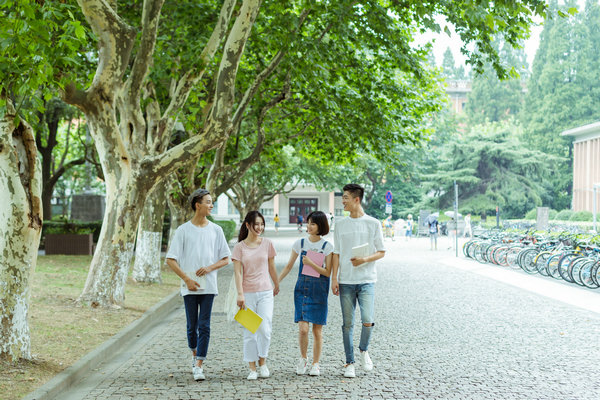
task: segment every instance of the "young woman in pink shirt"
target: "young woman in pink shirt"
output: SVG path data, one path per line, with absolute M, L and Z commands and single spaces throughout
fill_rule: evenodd
M 237 292 L 237 305 L 241 308 L 248 307 L 264 319 L 254 335 L 249 330 L 244 330 L 243 352 L 245 361 L 249 363 L 250 372 L 247 379 L 252 380 L 269 377 L 270 373 L 266 364 L 271 337 L 273 306 L 273 297 L 279 293 L 279 285 L 274 258 L 276 254 L 273 244 L 269 239 L 260 236 L 265 229 L 265 219 L 259 211 L 250 211 L 246 216 L 239 232 L 238 243 L 234 248 L 232 254 Z

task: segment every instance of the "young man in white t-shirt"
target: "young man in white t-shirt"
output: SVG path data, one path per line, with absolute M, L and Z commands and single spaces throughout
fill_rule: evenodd
M 193 375 L 195 380 L 205 380 L 203 362 L 206 358 L 210 336 L 210 322 L 212 306 L 215 297 L 218 293 L 217 282 L 217 270 L 229 264 L 231 253 L 221 227 L 207 219 L 213 207 L 212 199 L 208 191 L 204 189 L 198 189 L 188 198 L 194 214 L 191 220 L 178 227 L 170 244 L 166 262 L 177 275 L 182 279 L 181 294 L 184 300 L 187 323 L 187 334 L 188 344 L 193 355 Z
M 344 376 L 350 378 L 355 377 L 353 338 L 354 315 L 357 301 L 360 308 L 362 327 L 359 346 L 361 363 L 365 371 L 373 370 L 373 363 L 368 353 L 368 347 L 374 324 L 374 285 L 377 279 L 375 261 L 384 257 L 385 253 L 381 224 L 378 220 L 365 214 L 361 204 L 365 190 L 360 185 L 354 184 L 349 184 L 343 187 L 342 201 L 344 208 L 351 215 L 336 222 L 336 229 L 334 235 L 334 247 L 332 263 L 332 281 L 331 285 L 333 294 L 340 296 L 343 321 L 342 331 L 346 360 L 344 368 Z M 356 256 L 352 255 L 354 247 L 367 244 L 366 256 Z

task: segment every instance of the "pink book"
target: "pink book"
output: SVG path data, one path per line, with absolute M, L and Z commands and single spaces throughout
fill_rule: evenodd
M 310 260 L 314 262 L 317 266 L 322 267 L 324 262 L 325 256 L 323 253 L 319 253 L 311 250 L 308 250 L 306 255 Z M 321 275 L 317 272 L 314 268 L 307 264 L 303 264 L 302 274 L 309 276 L 318 277 Z

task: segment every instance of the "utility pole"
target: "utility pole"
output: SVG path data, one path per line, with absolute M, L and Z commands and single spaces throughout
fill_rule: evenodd
M 454 192 L 455 196 L 454 207 L 454 216 L 455 230 L 456 234 L 455 235 L 455 256 L 458 257 L 458 191 L 456 181 L 454 181 Z

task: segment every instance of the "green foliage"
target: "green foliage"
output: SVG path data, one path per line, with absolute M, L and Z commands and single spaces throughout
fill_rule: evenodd
M 580 221 L 578 222 L 585 221 L 591 221 L 593 220 L 593 216 L 592 212 L 588 211 L 578 211 L 573 213 L 569 219 L 571 221 Z
M 235 221 L 231 220 L 216 220 L 211 216 L 209 216 L 208 219 L 218 225 L 223 229 L 223 232 L 225 237 L 228 242 L 235 237 L 237 225 Z
M 531 220 L 535 220 L 537 217 L 537 208 L 535 208 L 531 210 L 525 215 L 525 219 Z
M 523 81 L 527 76 L 527 64 L 524 50 L 516 50 L 499 40 L 499 49 L 504 65 L 514 70 L 521 77 L 512 77 L 501 81 L 494 72 L 488 67 L 483 74 L 476 75 L 472 81 L 472 89 L 469 94 L 465 110 L 471 125 L 482 124 L 486 122 L 495 122 L 512 118 L 520 113 L 524 99 Z
M 434 195 L 427 205 L 439 209 L 450 209 L 454 200 L 453 182 L 457 181 L 460 208 L 476 214 L 484 212 L 490 214 L 499 206 L 504 216 L 511 218 L 524 216 L 532 204 L 541 205 L 540 193 L 544 190 L 539 183 L 545 175 L 552 160 L 540 152 L 529 150 L 520 142 L 516 133 L 520 128 L 511 121 L 475 126 L 470 132 L 450 142 L 440 153 L 437 171 L 424 177 L 428 181 L 425 187 L 426 191 Z
M 87 234 L 92 233 L 94 242 L 97 242 L 102 225 L 102 221 L 95 221 L 87 222 L 75 220 L 69 220 L 61 216 L 58 216 L 49 221 L 44 221 L 42 229 L 42 243 L 46 234 Z
M 574 0 L 570 0 L 560 7 L 553 0 L 549 15 L 540 38 L 540 45 L 532 67 L 532 75 L 528 85 L 528 92 L 522 117 L 525 128 L 524 137 L 529 146 L 552 155 L 559 155 L 563 160 L 554 165 L 552 174 L 545 183 L 546 193 L 543 198 L 544 203 L 556 209 L 564 209 L 570 206 L 572 187 L 572 137 L 560 136 L 562 131 L 600 120 L 600 110 L 597 106 L 600 102 L 600 55 L 596 47 L 600 40 L 600 5 L 594 1 L 588 1 L 584 12 L 576 13 L 571 12 L 577 5 Z
M 79 64 L 78 50 L 87 43 L 86 31 L 76 16 L 79 8 L 70 2 L 51 0 L 41 2 L 33 0 L 6 0 L 1 3 L 3 19 L 0 25 L 0 56 L 3 61 L 0 64 L 0 93 L 8 94 L 19 108 L 23 102 L 31 104 L 31 108 L 20 110 L 26 112 L 44 112 L 44 101 L 50 99 L 57 88 L 62 88 L 71 77 Z M 0 115 L 4 113 L 5 104 L 0 103 Z
M 569 209 L 566 209 L 559 211 L 555 217 L 556 220 L 562 221 L 566 221 L 570 220 L 573 214 L 573 211 Z

